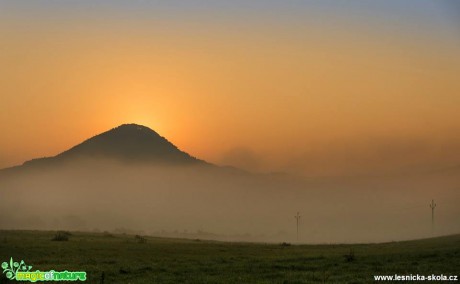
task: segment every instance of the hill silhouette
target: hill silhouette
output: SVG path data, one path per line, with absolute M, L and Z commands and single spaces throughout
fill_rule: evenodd
M 31 160 L 24 163 L 22 167 L 32 168 L 67 163 L 71 162 L 78 159 L 91 158 L 101 158 L 115 160 L 122 162 L 131 163 L 165 164 L 172 165 L 207 164 L 205 161 L 193 157 L 187 153 L 180 150 L 173 144 L 153 130 L 145 126 L 134 124 L 124 124 L 93 137 L 83 142 L 64 152 L 53 157 L 40 158 Z

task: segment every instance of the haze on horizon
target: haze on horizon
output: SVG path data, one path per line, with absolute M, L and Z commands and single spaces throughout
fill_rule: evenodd
M 56 157 L 31 161 L 20 167 L 0 171 L 0 229 L 33 230 L 63 230 L 101 231 L 185 238 L 200 238 L 233 241 L 283 242 L 288 241 L 325 243 L 330 242 L 376 242 L 422 238 L 430 236 L 454 234 L 460 231 L 458 202 L 460 198 L 459 168 L 420 174 L 409 174 L 383 177 L 323 178 L 300 178 L 287 175 L 255 174 L 228 167 L 218 167 L 188 155 L 149 128 L 134 124 L 125 124 L 91 138 Z M 433 198 L 439 206 L 436 213 L 436 226 L 432 228 L 427 202 Z M 301 235 L 297 241 L 292 212 L 302 212 Z
M 11 175 L 0 172 L 0 230 L 56 230 L 110 232 L 181 238 L 261 242 L 338 243 L 387 242 L 456 234 L 460 232 L 458 203 L 460 199 L 458 175 L 460 170 L 418 175 L 370 178 L 312 179 L 296 179 L 288 176 L 268 175 L 255 175 L 229 169 L 196 164 L 180 165 L 169 165 L 123 162 L 113 159 L 72 157 L 77 158 L 55 166 L 22 168 Z M 435 230 L 431 230 L 431 212 L 428 204 L 432 198 L 437 204 Z M 300 211 L 300 236 L 296 239 L 296 223 L 293 216 Z
M 280 171 L 311 176 L 352 175 L 375 175 L 448 168 L 460 164 L 460 79 L 460 7 L 457 1 L 349 1 L 341 3 L 325 1 L 183 1 L 0 1 L 0 168 L 17 165 L 33 158 L 55 155 L 94 135 L 124 123 L 134 122 L 150 127 L 191 155 L 219 165 L 227 164 L 257 172 Z

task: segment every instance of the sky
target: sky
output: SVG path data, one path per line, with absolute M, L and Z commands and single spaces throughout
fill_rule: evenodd
M 280 171 L 310 176 L 380 174 L 435 169 L 460 165 L 460 79 L 460 5 L 457 0 L 382 1 L 240 1 L 56 1 L 0 1 L 0 168 L 17 165 L 33 158 L 55 155 L 95 135 L 124 123 L 136 123 L 148 126 L 191 155 L 222 165 L 231 165 L 254 171 Z

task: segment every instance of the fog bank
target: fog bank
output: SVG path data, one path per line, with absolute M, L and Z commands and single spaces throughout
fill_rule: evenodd
M 294 216 L 298 211 L 301 216 L 299 227 L 299 243 L 377 242 L 409 239 L 456 233 L 460 232 L 459 216 L 460 186 L 459 169 L 420 175 L 405 175 L 373 178 L 307 179 L 281 175 L 252 174 L 229 168 L 187 166 L 183 167 L 173 166 L 168 167 L 128 165 L 107 161 L 84 160 L 72 165 L 10 174 L 0 176 L 0 229 L 25 229 L 129 232 L 150 235 L 246 241 L 281 242 L 296 242 L 296 224 Z M 437 202 L 434 233 L 431 232 L 431 212 L 429 204 L 433 198 Z

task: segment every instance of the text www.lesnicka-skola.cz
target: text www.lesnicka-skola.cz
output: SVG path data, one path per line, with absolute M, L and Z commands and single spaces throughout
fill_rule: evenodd
M 421 275 L 417 274 L 401 275 L 396 274 L 394 275 L 378 275 L 374 276 L 374 280 L 377 281 L 458 281 L 458 276 L 456 275 L 442 275 L 444 274 L 438 275 L 433 274 L 431 275 Z

